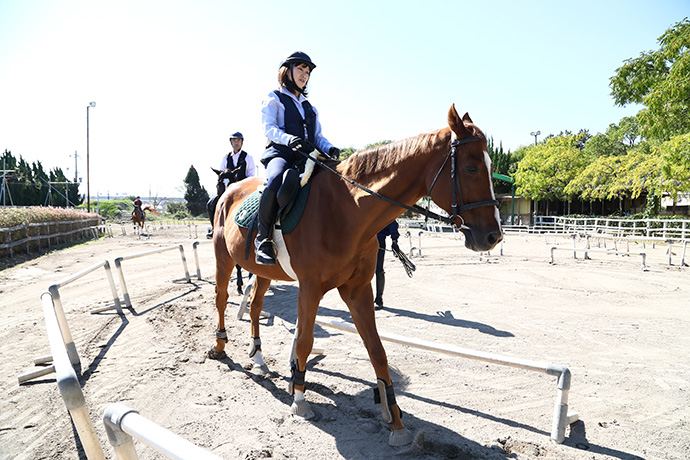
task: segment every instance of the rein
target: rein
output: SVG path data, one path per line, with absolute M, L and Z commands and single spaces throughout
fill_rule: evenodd
M 404 209 L 422 214 L 429 218 L 435 219 L 450 225 L 454 225 L 454 219 L 459 218 L 462 222 L 459 228 L 464 229 L 470 229 L 464 224 L 464 220 L 460 215 L 462 212 L 480 207 L 489 206 L 498 206 L 499 202 L 495 199 L 465 204 L 463 200 L 458 176 L 456 170 L 456 151 L 458 146 L 463 144 L 481 140 L 477 135 L 459 140 L 452 140 L 449 152 L 434 178 L 428 192 L 430 194 L 441 172 L 451 157 L 451 180 L 452 184 L 451 203 L 452 214 L 446 217 L 424 208 L 417 205 L 409 206 L 384 196 L 342 175 L 321 161 L 298 149 L 300 154 L 354 186 L 377 198 Z M 328 156 L 314 145 L 310 145 L 318 152 L 327 158 Z M 460 207 L 458 204 L 458 197 L 460 201 Z

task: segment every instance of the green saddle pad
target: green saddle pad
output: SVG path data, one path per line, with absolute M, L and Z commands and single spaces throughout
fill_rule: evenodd
M 293 205 L 288 214 L 281 219 L 280 226 L 283 234 L 288 234 L 292 232 L 299 222 L 305 209 L 310 189 L 311 180 L 305 186 L 300 189 Z M 240 227 L 249 229 L 253 221 L 252 231 L 258 230 L 258 219 L 254 218 L 258 211 L 261 193 L 257 190 L 250 195 L 239 208 L 235 218 L 235 223 Z

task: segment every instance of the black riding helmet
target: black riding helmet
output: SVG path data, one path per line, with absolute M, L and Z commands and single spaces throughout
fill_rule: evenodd
M 231 135 L 229 139 L 231 140 L 234 139 L 239 139 L 243 140 L 243 135 L 239 132 L 235 132 L 235 133 Z
M 294 82 L 294 78 L 293 69 L 295 65 L 302 64 L 306 64 L 309 68 L 311 73 L 316 66 L 311 59 L 306 53 L 299 51 L 293 53 L 289 56 L 281 63 L 281 67 L 285 67 L 289 69 L 290 73 L 290 81 L 288 81 L 286 85 L 288 90 L 292 91 L 296 90 L 298 92 L 306 95 L 306 88 L 299 88 Z
M 286 67 L 290 67 L 295 64 L 303 63 L 309 66 L 311 72 L 316 66 L 312 61 L 310 57 L 306 53 L 299 51 L 293 53 L 289 56 L 281 63 L 281 67 L 285 66 Z

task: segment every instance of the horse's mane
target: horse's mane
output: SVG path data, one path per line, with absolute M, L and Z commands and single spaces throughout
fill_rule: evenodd
M 433 148 L 435 144 L 442 141 L 450 128 L 444 128 L 434 131 L 421 134 L 417 136 L 363 150 L 357 152 L 341 163 L 341 173 L 350 178 L 373 174 L 393 168 L 405 159 Z M 483 132 L 472 123 L 464 125 L 476 136 L 485 139 Z
M 391 169 L 403 160 L 420 152 L 425 151 L 432 147 L 438 140 L 441 129 L 437 131 L 426 133 L 413 137 L 390 143 L 381 145 L 357 152 L 341 163 L 342 167 L 342 173 L 347 177 L 359 177 L 365 175 L 375 174 L 378 172 Z

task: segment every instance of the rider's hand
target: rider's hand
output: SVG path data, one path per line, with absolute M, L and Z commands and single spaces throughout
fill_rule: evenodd
M 304 141 L 300 138 L 296 136 L 293 136 L 290 140 L 288 144 L 288 146 L 291 150 L 296 151 L 301 150 L 304 146 L 305 145 Z
M 341 150 L 336 147 L 331 147 L 328 153 L 331 158 L 335 160 L 338 160 L 341 152 L 339 151 Z
M 399 248 L 397 240 L 394 240 L 392 243 L 391 248 L 392 246 L 393 251 L 400 252 L 400 248 Z

